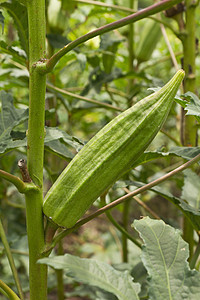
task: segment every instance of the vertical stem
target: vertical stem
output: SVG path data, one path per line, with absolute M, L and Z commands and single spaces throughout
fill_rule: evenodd
M 123 228 L 127 231 L 128 226 L 129 214 L 129 210 L 131 201 L 129 200 L 125 202 L 124 201 L 123 208 L 123 214 L 122 218 L 123 224 Z M 128 243 L 127 243 L 128 241 L 127 236 L 124 234 L 122 234 L 122 248 L 123 258 L 123 262 L 128 262 Z
M 134 52 L 134 35 L 133 37 L 134 33 L 134 24 L 130 24 L 129 27 L 129 35 L 128 39 L 129 55 L 129 71 L 132 71 L 133 70 L 133 66 Z M 129 8 L 133 9 L 135 0 L 129 0 Z
M 199 235 L 199 240 L 197 245 L 193 256 L 191 260 L 190 261 L 190 268 L 193 269 L 194 269 L 199 257 L 200 253 L 200 237 Z
M 134 67 L 133 68 L 134 52 L 134 24 L 132 23 L 130 24 L 129 25 L 129 31 L 128 40 L 129 58 L 129 72 L 133 71 Z M 129 8 L 134 9 L 136 12 L 137 10 L 137 1 L 139 0 L 129 0 Z M 132 88 L 133 84 L 133 80 L 131 78 L 128 83 L 128 92 L 130 92 Z
M 185 71 L 184 92 L 190 91 L 195 93 L 196 89 L 195 62 L 196 44 L 195 25 L 195 12 L 196 8 L 193 4 L 193 0 L 185 0 L 186 9 L 185 16 L 186 22 L 185 26 L 186 34 L 185 38 L 183 40 L 183 51 L 184 57 L 183 66 Z M 185 116 L 185 122 L 184 141 L 184 145 L 192 146 L 196 146 L 196 134 L 197 134 L 194 117 L 190 116 Z
M 185 71 L 184 92 L 190 91 L 194 93 L 196 89 L 195 84 L 195 57 L 196 47 L 195 24 L 195 11 L 196 7 L 194 5 L 194 0 L 185 0 L 186 11 L 185 14 L 185 25 L 186 35 L 183 41 L 183 55 L 184 53 L 183 67 Z M 184 146 L 196 146 L 197 131 L 196 128 L 195 120 L 193 116 L 184 116 L 183 140 Z M 184 217 L 184 222 L 183 235 L 184 239 L 189 243 L 190 251 L 190 255 L 192 255 L 193 251 L 194 242 L 193 237 L 193 230 L 189 222 Z
M 38 73 L 37 66 L 37 62 L 45 57 L 45 37 L 46 33 L 45 14 L 45 0 L 32 0 L 27 2 L 29 29 L 29 70 L 30 74 L 29 85 L 29 116 L 28 131 L 27 160 L 29 173 L 32 179 L 41 189 L 37 192 L 29 192 L 26 196 L 26 205 L 27 229 L 29 248 L 29 268 L 30 290 L 30 300 L 43 300 L 47 299 L 47 268 L 43 265 L 37 264 L 37 260 L 42 257 L 40 256 L 45 244 L 44 239 L 44 229 L 42 208 L 43 196 L 43 163 L 44 141 L 44 124 L 45 102 L 46 77 Z
M 129 72 L 133 71 L 134 69 L 133 63 L 134 57 L 134 25 L 132 22 L 129 26 L 128 46 L 129 50 Z M 128 240 L 126 235 L 122 233 L 122 248 L 123 262 L 127 262 L 128 260 L 128 245 L 127 247 Z M 126 231 L 127 231 L 128 219 L 128 212 L 130 205 L 130 201 L 128 201 L 123 204 L 123 226 Z M 129 8 L 133 9 L 136 11 L 137 11 L 138 1 L 139 0 L 129 0 Z M 134 82 L 131 78 L 128 83 L 128 92 L 130 93 L 134 84 Z M 129 105 L 132 105 L 132 103 L 129 103 Z
M 64 287 L 63 274 L 63 270 L 56 270 L 57 282 L 57 294 L 58 300 L 64 300 L 65 296 L 64 295 Z M 63 244 L 61 239 L 58 244 L 58 248 L 57 255 L 63 255 L 64 253 Z

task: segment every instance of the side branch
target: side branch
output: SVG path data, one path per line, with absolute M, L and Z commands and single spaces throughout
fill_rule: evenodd
M 20 298 L 13 292 L 15 291 L 12 291 L 1 279 L 0 281 L 0 287 L 2 290 L 3 292 L 4 290 L 4 296 L 5 294 L 8 298 L 9 297 L 10 300 L 20 300 Z
M 20 178 L 9 173 L 2 170 L 0 170 L 0 177 L 14 184 L 20 193 L 24 193 L 26 189 L 26 185 Z
M 49 72 L 53 69 L 56 64 L 63 56 L 76 47 L 92 38 L 105 33 L 121 27 L 130 24 L 147 17 L 167 9 L 182 1 L 183 0 L 164 0 L 137 12 L 119 20 L 106 25 L 101 27 L 86 34 L 78 38 L 74 41 L 71 42 L 61 49 L 56 53 L 47 61 L 45 65 L 41 66 L 40 72 L 44 74 Z

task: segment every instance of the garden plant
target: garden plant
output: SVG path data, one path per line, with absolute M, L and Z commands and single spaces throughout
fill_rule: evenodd
M 200 13 L 199 0 L 174 0 L 152 1 L 129 0 L 109 1 L 73 0 L 0 0 L 0 23 L 1 27 L 0 50 L 0 278 L 0 299 L 24 300 L 71 299 L 132 300 L 136 299 L 169 300 L 190 299 L 195 300 L 200 298 L 200 200 L 198 130 L 200 121 L 200 101 L 198 97 L 200 77 L 198 52 L 199 20 Z M 98 242 L 94 241 L 94 236 L 98 234 Z

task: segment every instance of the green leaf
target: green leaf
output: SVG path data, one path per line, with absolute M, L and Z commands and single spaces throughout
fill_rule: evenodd
M 142 253 L 142 260 L 144 265 L 147 270 L 149 277 L 149 299 L 156 300 L 164 299 L 177 300 L 187 299 L 198 300 L 200 293 L 200 273 L 195 270 L 190 270 L 187 260 L 189 256 L 188 244 L 182 239 L 179 231 L 161 221 L 156 220 L 152 220 L 148 217 L 146 217 L 141 220 L 135 220 L 133 224 L 134 227 L 139 233 L 144 242 L 144 245 Z
M 139 299 L 138 294 L 140 290 L 139 284 L 133 283 L 132 278 L 127 271 L 123 272 L 118 271 L 109 265 L 103 262 L 98 261 L 93 259 L 86 259 L 67 254 L 63 256 L 56 256 L 56 257 L 40 259 L 38 262 L 44 264 L 46 264 L 56 269 L 64 269 L 66 275 L 73 278 L 77 281 L 90 285 L 95 286 L 108 292 L 115 294 L 119 300 L 132 300 Z
M 186 116 L 187 115 L 192 115 L 200 117 L 200 100 L 195 94 L 191 92 L 188 92 L 183 95 L 183 98 L 184 96 L 187 100 L 191 101 L 190 102 L 186 104 L 186 106 L 185 110 L 187 110 Z
M 45 150 L 46 150 L 66 160 L 66 161 L 70 161 L 74 156 L 72 152 L 68 150 L 68 148 L 59 140 L 52 140 L 54 141 L 45 142 Z
M 45 146 L 45 150 L 46 150 L 53 153 L 58 156 L 68 161 L 70 161 L 74 156 L 76 154 L 69 149 L 75 149 L 77 153 L 84 145 L 84 143 L 77 138 L 69 135 L 64 131 L 60 129 L 53 127 L 45 127 L 46 129 L 45 141 L 44 142 Z
M 147 151 L 142 154 L 137 161 L 135 161 L 133 166 L 131 167 L 134 168 L 139 165 L 144 164 L 151 161 L 156 159 L 170 157 L 168 156 L 172 155 L 171 153 L 167 152 L 162 152 L 158 150 L 159 151 Z
M 76 137 L 73 137 L 69 135 L 64 131 L 58 128 L 54 127 L 45 127 L 46 129 L 45 144 L 50 142 L 53 141 L 61 139 L 64 144 L 70 146 L 75 149 L 76 149 L 77 153 L 84 145 L 84 143 Z
M 175 99 L 174 97 L 175 102 L 177 102 L 179 104 L 185 109 L 186 106 L 188 102 L 187 101 L 182 99 L 176 95 Z
M 19 146 L 24 146 L 25 143 L 24 140 L 13 140 L 11 136 L 11 133 L 14 128 L 28 119 L 28 109 L 24 110 L 20 109 L 16 109 L 13 104 L 13 99 L 11 95 L 1 90 L 0 95 L 1 110 L 0 115 L 0 154 L 4 153 L 14 148 L 21 147 Z
M 184 109 L 185 110 L 187 111 L 186 115 L 193 115 L 199 123 L 200 121 L 200 99 L 195 94 L 191 92 L 188 92 L 184 94 L 181 96 L 182 97 L 185 99 L 182 99 L 179 97 L 176 97 L 175 101 L 181 105 Z
M 181 198 L 186 201 L 191 206 L 200 214 L 200 183 L 199 176 L 191 170 L 189 169 L 188 169 L 183 172 L 184 174 L 184 185 L 182 189 L 182 193 Z
M 0 4 L 0 7 L 5 8 L 10 15 L 13 19 L 18 32 L 19 39 L 22 47 L 25 51 L 28 57 L 28 23 L 27 10 L 25 6 L 20 4 L 19 1 L 11 0 L 13 1 L 9 3 L 5 2 Z
M 174 154 L 187 160 L 189 160 L 193 158 L 199 154 L 200 152 L 200 147 L 175 147 L 171 148 L 168 152 L 171 154 Z
M 28 109 L 26 110 L 16 109 L 13 103 L 13 99 L 11 95 L 1 90 L 0 95 L 1 110 L 0 115 L 0 155 L 6 152 L 13 150 L 14 148 L 23 147 L 27 145 L 27 140 L 25 136 L 25 132 L 21 132 L 13 131 L 14 128 L 24 122 L 28 119 Z M 46 127 L 45 144 L 46 149 L 63 158 L 68 161 L 72 159 L 75 154 L 68 149 L 69 147 L 76 150 L 77 153 L 84 145 L 77 137 L 72 137 L 65 132 L 57 128 Z

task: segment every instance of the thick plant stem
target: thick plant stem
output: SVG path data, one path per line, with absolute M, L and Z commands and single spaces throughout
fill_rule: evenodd
M 196 89 L 195 62 L 196 47 L 195 22 L 195 11 L 196 7 L 193 4 L 194 0 L 185 0 L 186 10 L 185 16 L 186 20 L 185 26 L 186 34 L 183 40 L 183 52 L 184 56 L 183 63 L 183 67 L 185 71 L 184 92 L 190 91 L 195 93 Z M 186 116 L 185 118 L 184 135 L 183 140 L 183 144 L 187 146 L 196 146 L 196 132 L 197 134 L 195 123 L 195 119 L 191 116 Z
M 37 67 L 40 62 L 39 61 L 44 59 L 45 53 L 45 35 L 46 31 L 45 16 L 45 0 L 33 0 L 27 2 L 29 29 L 29 70 L 30 74 L 29 85 L 29 113 L 27 155 L 28 170 L 31 178 L 35 184 L 40 187 L 38 191 L 31 191 L 26 194 L 26 205 L 27 227 L 29 250 L 29 268 L 30 290 L 30 300 L 43 300 L 47 299 L 47 268 L 41 265 L 37 264 L 37 260 L 42 257 L 41 252 L 45 244 L 44 239 L 44 231 L 42 207 L 43 197 L 43 163 L 44 141 L 44 124 L 45 102 L 46 76 L 39 74 Z
M 183 52 L 184 56 L 183 61 L 183 67 L 185 71 L 184 92 L 190 91 L 194 93 L 196 89 L 195 84 L 195 60 L 196 46 L 195 25 L 196 27 L 195 20 L 195 11 L 196 7 L 193 5 L 195 1 L 191 0 L 186 0 L 185 3 L 186 8 L 185 17 L 185 28 L 186 34 L 182 42 L 183 44 Z M 182 133 L 183 131 L 183 135 L 182 139 L 183 145 L 188 146 L 196 146 L 197 134 L 197 129 L 194 117 L 192 116 L 183 116 L 184 119 Z M 193 229 L 191 225 L 188 220 L 184 217 L 183 237 L 189 243 L 190 253 L 191 257 L 193 253 L 194 240 L 193 237 Z

